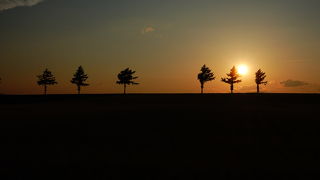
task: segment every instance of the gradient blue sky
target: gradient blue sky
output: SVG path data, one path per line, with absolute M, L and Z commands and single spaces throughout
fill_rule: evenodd
M 0 0 L 0 76 L 2 80 L 0 87 L 0 92 L 8 94 L 37 94 L 43 91 L 36 83 L 36 75 L 41 73 L 44 68 L 49 68 L 56 76 L 59 84 L 49 89 L 49 93 L 75 93 L 75 87 L 69 82 L 77 66 L 82 65 L 89 75 L 90 86 L 84 89 L 84 93 L 112 93 L 121 92 L 121 87 L 115 84 L 117 73 L 124 68 L 129 67 L 137 71 L 139 86 L 129 87 L 129 92 L 199 92 L 199 85 L 196 76 L 203 64 L 207 65 L 215 72 L 217 79 L 207 84 L 205 92 L 228 92 L 229 86 L 219 81 L 230 69 L 233 65 L 246 64 L 249 68 L 249 74 L 242 77 L 243 81 L 235 87 L 237 92 L 254 92 L 254 72 L 259 68 L 267 72 L 269 85 L 261 89 L 266 92 L 320 92 L 320 0 L 266 0 L 262 1 L 252 0 L 111 0 L 46 0 L 42 1 L 31 0 L 26 4 L 6 4 L 7 1 Z

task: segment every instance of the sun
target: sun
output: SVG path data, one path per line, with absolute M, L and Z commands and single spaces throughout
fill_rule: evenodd
M 237 68 L 239 74 L 242 75 L 246 75 L 248 72 L 248 66 L 244 65 L 239 65 Z

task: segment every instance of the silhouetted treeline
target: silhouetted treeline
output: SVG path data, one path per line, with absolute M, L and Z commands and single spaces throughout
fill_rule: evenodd
M 117 76 L 117 84 L 123 85 L 123 93 L 126 94 L 128 85 L 138 85 L 139 83 L 133 81 L 139 77 L 133 75 L 137 72 L 130 69 L 131 68 L 126 68 L 120 72 Z M 45 69 L 41 75 L 37 75 L 37 83 L 39 86 L 43 86 L 44 90 L 44 94 L 46 95 L 48 90 L 48 86 L 54 85 L 58 83 L 55 77 L 52 72 L 47 69 Z M 73 77 L 70 82 L 76 85 L 77 89 L 77 93 L 80 94 L 81 92 L 81 88 L 90 85 L 86 83 L 88 76 L 85 72 L 82 66 L 79 66 L 75 73 L 74 72 Z M 200 70 L 197 76 L 197 79 L 200 83 L 201 93 L 202 95 L 204 91 L 204 87 L 205 83 L 215 80 L 215 75 L 211 69 L 205 65 L 203 65 Z M 242 82 L 240 74 L 238 73 L 237 69 L 234 65 L 229 72 L 226 77 L 221 78 L 221 81 L 230 85 L 230 92 L 233 93 L 234 89 L 234 84 Z M 267 74 L 260 69 L 255 73 L 255 81 L 257 93 L 260 93 L 260 84 L 266 85 L 268 83 L 265 79 Z M 0 83 L 3 81 L 0 77 Z
M 236 84 L 242 82 L 242 80 L 238 79 L 241 77 L 237 70 L 235 66 L 233 66 L 230 71 L 230 73 L 227 73 L 227 77 L 225 78 L 221 78 L 221 81 L 230 85 L 230 90 L 232 94 L 234 90 L 234 84 Z M 205 65 L 203 65 L 200 71 L 201 71 L 198 75 L 198 80 L 200 81 L 201 87 L 201 94 L 203 93 L 204 83 L 211 81 L 215 79 L 214 74 L 212 73 L 210 68 Z M 260 91 L 259 85 L 262 84 L 266 85 L 268 81 L 264 81 L 266 77 L 265 72 L 264 72 L 260 69 L 254 74 L 256 75 L 255 82 L 257 85 L 257 93 L 261 92 Z

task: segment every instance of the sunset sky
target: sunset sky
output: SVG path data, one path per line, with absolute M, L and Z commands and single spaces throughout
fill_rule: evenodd
M 235 92 L 255 92 L 254 73 L 260 68 L 266 72 L 269 84 L 262 87 L 261 92 L 296 92 L 309 93 L 320 92 L 320 0 L 314 0 L 128 0 L 0 0 L 0 76 L 2 80 L 0 86 L 0 94 L 41 94 L 43 89 L 36 84 L 36 75 L 41 74 L 46 67 L 57 77 L 58 84 L 49 88 L 48 93 L 54 94 L 69 93 L 76 93 L 76 88 L 70 81 L 75 70 L 81 64 L 89 77 L 88 82 L 90 86 L 84 88 L 82 93 L 122 93 L 122 87 L 116 84 L 117 74 L 122 70 L 129 67 L 136 71 L 140 85 L 129 87 L 128 93 L 195 93 L 200 92 L 200 85 L 196 78 L 203 63 L 211 68 L 217 79 L 205 85 L 205 92 L 212 93 L 220 93 L 229 92 L 229 86 L 220 80 L 232 67 L 242 64 L 247 65 L 249 69 L 248 74 L 242 76 L 243 82 L 235 86 Z

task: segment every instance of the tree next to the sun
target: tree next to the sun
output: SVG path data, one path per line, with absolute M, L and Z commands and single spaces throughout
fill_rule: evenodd
M 255 80 L 257 87 L 257 93 L 261 92 L 260 91 L 260 89 L 259 85 L 262 84 L 266 85 L 268 82 L 266 81 L 264 81 L 266 77 L 265 72 L 264 72 L 260 69 L 255 73 L 256 77 Z
M 44 93 L 46 96 L 47 92 L 47 86 L 49 85 L 53 85 L 57 84 L 56 80 L 54 76 L 51 71 L 50 71 L 47 69 L 45 69 L 43 73 L 43 74 L 37 76 L 38 78 L 38 82 L 37 80 L 38 85 L 43 86 L 44 86 Z
M 203 94 L 204 84 L 209 81 L 211 81 L 215 79 L 214 74 L 206 65 L 203 65 L 200 71 L 201 71 L 198 75 L 198 79 L 200 83 L 201 87 L 201 94 Z
M 236 67 L 234 66 L 233 65 L 232 69 L 231 69 L 229 74 L 226 75 L 229 77 L 225 78 L 221 78 L 221 81 L 226 83 L 230 84 L 230 88 L 232 94 L 233 93 L 234 85 L 235 83 L 239 83 L 242 81 L 238 79 L 240 76 L 237 71 Z
M 74 75 L 74 76 L 71 81 L 71 83 L 76 85 L 77 87 L 78 94 L 80 94 L 81 88 L 83 86 L 88 86 L 90 85 L 84 82 L 88 79 L 88 75 L 86 74 L 85 73 L 83 68 L 81 67 L 83 66 L 79 66 L 77 70 Z
M 126 86 L 131 84 L 134 85 L 138 85 L 139 83 L 133 81 L 133 80 L 139 78 L 132 75 L 136 72 L 128 68 L 126 68 L 126 69 L 120 72 L 117 77 L 118 77 L 118 81 L 115 83 L 124 85 L 124 94 L 126 94 Z

